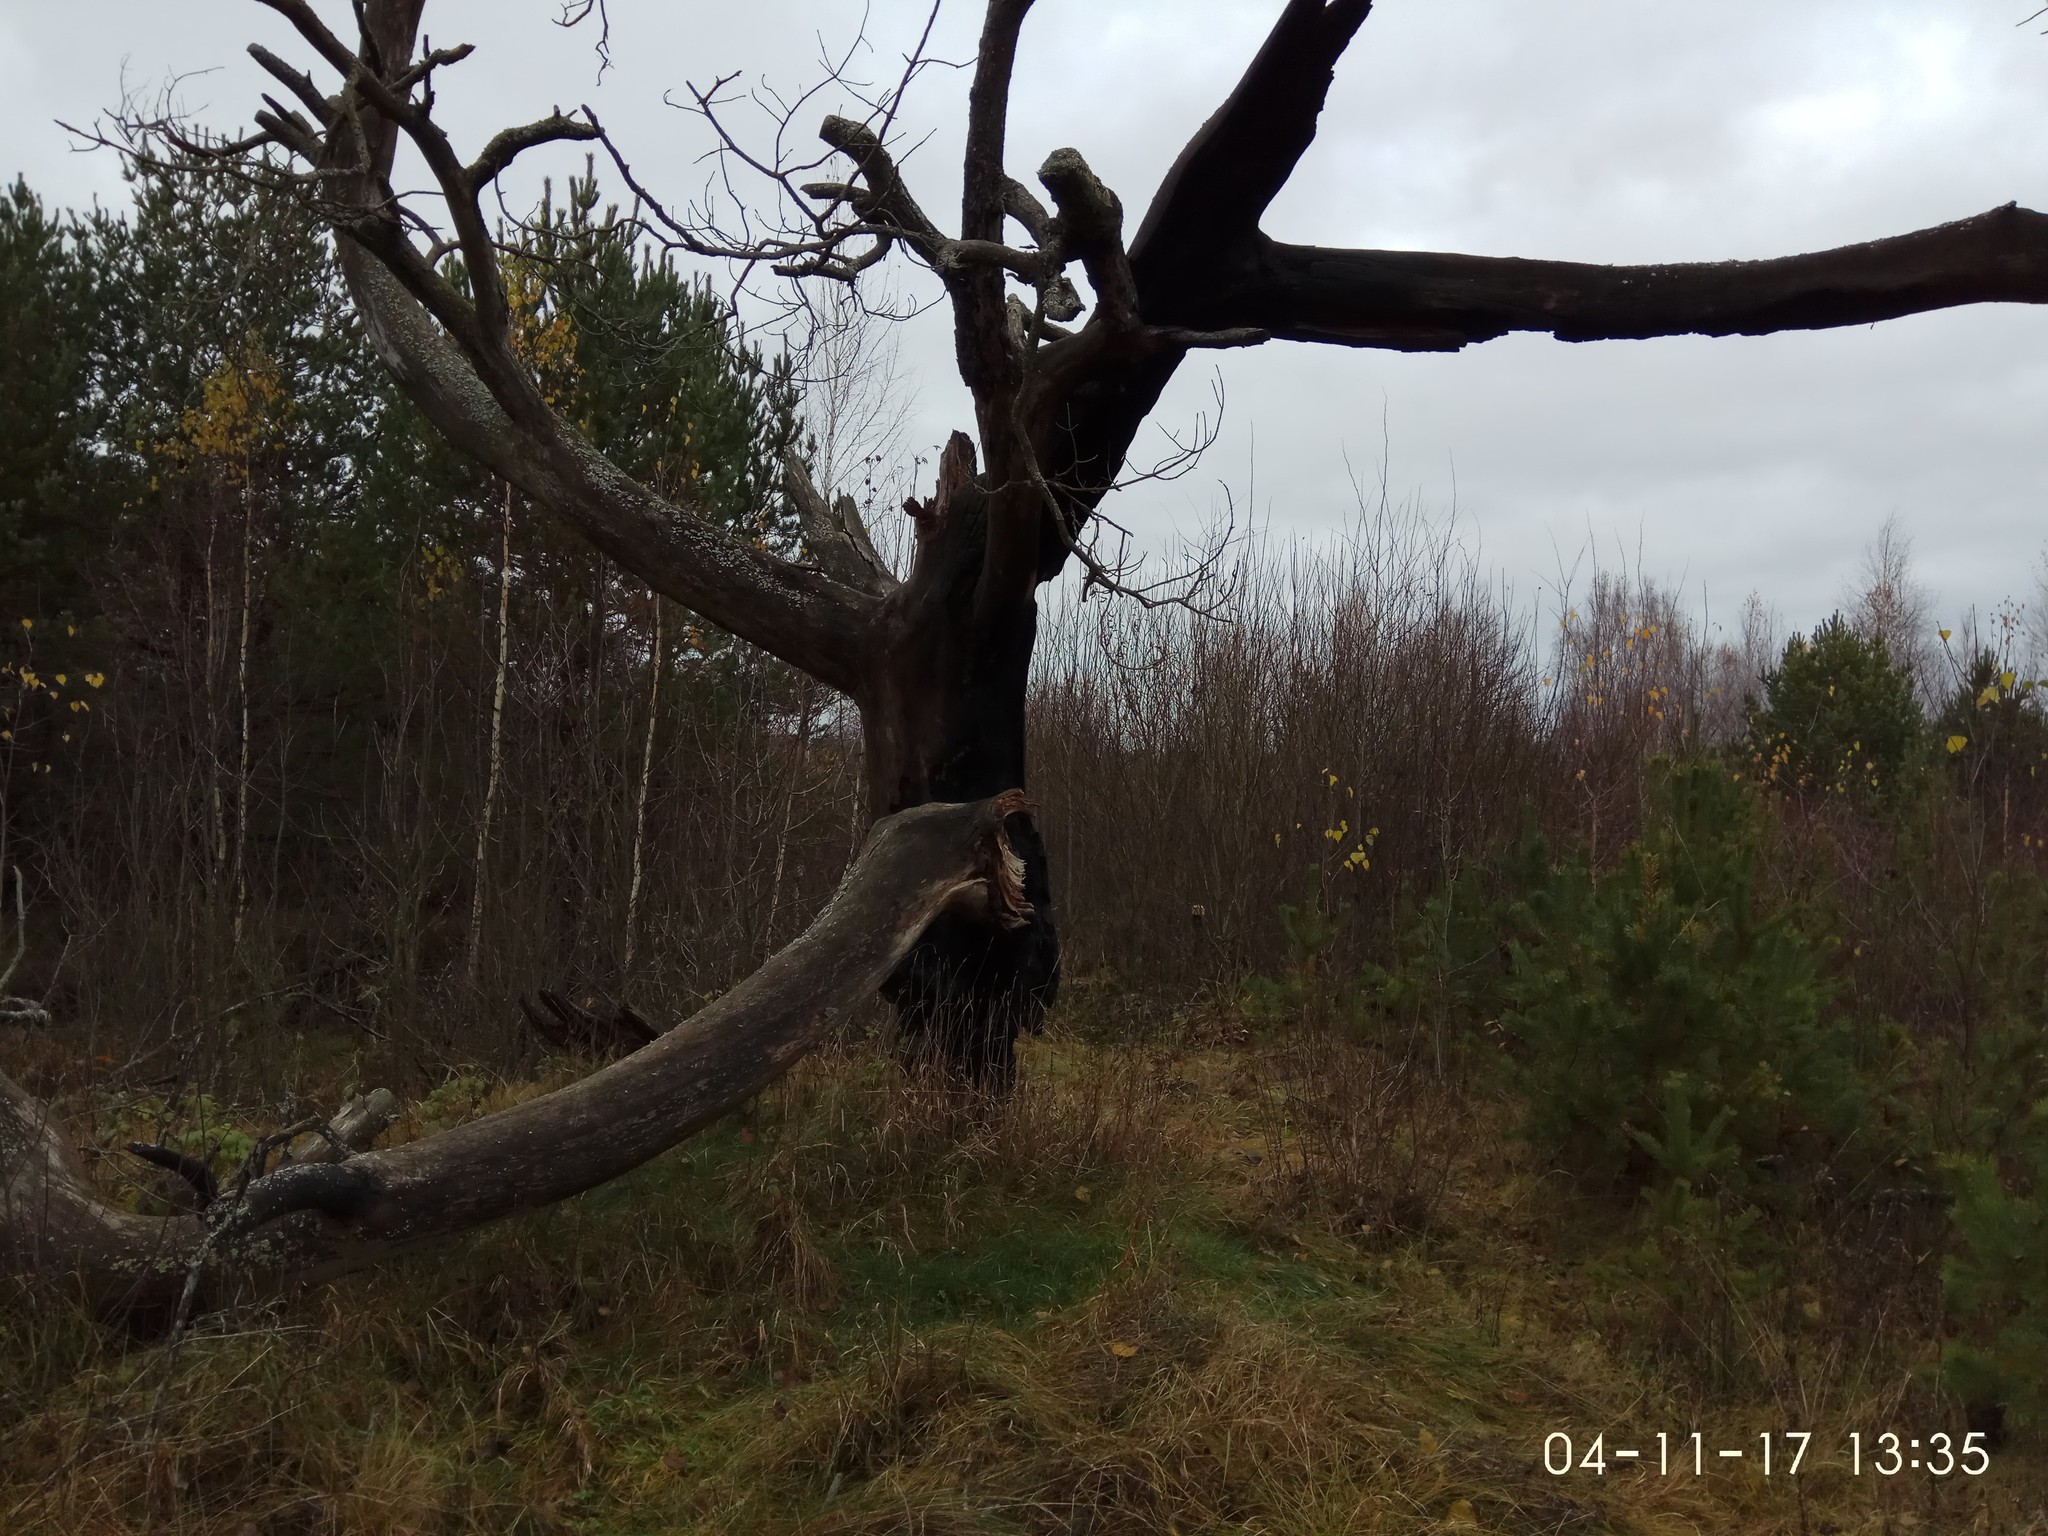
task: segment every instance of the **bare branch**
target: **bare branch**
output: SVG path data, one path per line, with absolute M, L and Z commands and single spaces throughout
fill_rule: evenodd
M 503 130 L 493 137 L 467 169 L 467 181 L 472 188 L 480 189 L 495 180 L 522 153 L 545 144 L 568 141 L 588 142 L 600 138 L 601 130 L 594 121 L 581 121 L 567 116 L 557 110 L 546 118 L 521 126 Z
M 1027 345 L 1027 336 L 1032 344 L 1071 339 L 1075 333 L 1043 316 L 1051 310 L 1049 304 L 1036 309 L 1026 305 L 1015 294 L 1006 298 L 1008 326 L 1013 345 L 1021 349 Z
M 26 909 L 24 879 L 21 867 L 17 864 L 12 871 L 14 879 L 16 942 L 13 954 L 0 974 L 0 989 L 5 989 L 26 954 L 27 944 Z M 4 877 L 0 877 L 0 899 L 4 899 Z M 1 1001 L 12 1002 L 17 1000 L 6 999 Z
M 854 691 L 863 673 L 869 603 L 862 593 L 752 547 L 674 506 L 609 463 L 571 427 L 548 414 L 537 432 L 516 429 L 454 348 L 383 266 L 354 242 L 344 240 L 338 251 L 345 277 L 377 353 L 430 420 L 459 447 L 523 488 L 536 501 L 565 517 L 598 547 L 655 589 L 845 692 Z
M 599 81 L 611 65 L 611 27 L 605 0 L 562 0 L 561 10 L 555 24 L 565 30 L 577 26 L 595 12 L 599 20 L 600 29 L 595 51 L 599 61 Z
M 356 53 L 331 32 L 304 0 L 258 0 L 262 4 L 282 15 L 321 56 L 330 67 L 347 79 L 357 72 L 358 64 Z
M 294 1154 L 295 1161 L 302 1163 L 330 1162 L 367 1150 L 381 1137 L 397 1117 L 399 1107 L 397 1099 L 388 1089 L 379 1088 L 348 1101 L 327 1125 L 318 1141 L 306 1150 Z
M 1337 62 L 1371 10 L 1371 0 L 1290 0 L 1231 95 L 1192 137 L 1162 181 L 1130 246 L 1132 263 L 1154 321 L 1179 320 L 1180 288 L 1199 289 L 1207 258 L 1248 238 L 1312 142 Z
M 206 1159 L 191 1156 L 166 1146 L 140 1142 L 129 1142 L 126 1149 L 133 1156 L 176 1175 L 189 1186 L 200 1210 L 204 1210 L 213 1205 L 219 1196 L 218 1184 Z
M 1051 215 L 1028 187 L 1006 175 L 1003 179 L 1003 204 L 1005 212 L 1023 226 L 1041 249 L 1051 249 L 1056 243 Z
M 1027 470 L 1059 541 L 1084 571 L 1081 597 L 1085 601 L 1093 589 L 1133 601 L 1145 608 L 1182 607 L 1202 618 L 1222 618 L 1230 598 L 1227 591 L 1206 602 L 1203 595 L 1212 588 L 1235 533 L 1234 505 L 1231 519 L 1191 567 L 1146 583 L 1133 579 L 1139 563 L 1129 555 L 1130 532 L 1089 508 L 1089 499 L 1064 493 L 1045 478 L 1033 459 Z M 1113 559 L 1104 559 L 1098 551 L 1100 527 L 1108 526 L 1119 535 L 1119 550 Z M 1084 536 L 1084 526 L 1097 531 Z
M 1182 479 L 1196 467 L 1220 438 L 1226 407 L 1226 396 L 1220 372 L 1211 379 L 1212 409 L 1197 413 L 1190 427 L 1179 432 L 1161 423 L 1155 425 L 1169 447 L 1148 469 L 1119 475 L 1107 489 L 1117 492 L 1139 483 L 1162 483 Z
M 999 242 L 1002 234 L 1007 177 L 1004 161 L 1008 100 L 1018 37 L 1033 0 L 989 0 L 970 90 L 963 174 L 962 239 Z
M 818 136 L 830 147 L 849 158 L 866 184 L 873 216 L 891 225 L 936 271 L 941 264 L 940 250 L 949 242 L 908 191 L 893 157 L 878 134 L 866 124 L 833 114 L 821 123 Z
M 1049 155 L 1037 173 L 1059 212 L 1054 229 L 1054 246 L 1061 260 L 1070 255 L 1080 258 L 1098 299 L 1098 316 L 1121 328 L 1135 327 L 1139 321 L 1138 292 L 1122 242 L 1123 211 L 1120 199 L 1095 174 L 1077 150 L 1062 147 Z
M 453 48 L 432 50 L 393 77 L 390 83 L 392 91 L 401 95 L 409 93 L 414 86 L 428 82 L 434 69 L 461 62 L 475 52 L 474 45 L 464 44 Z M 431 108 L 431 101 L 425 105 Z
M 323 129 L 332 127 L 339 108 L 339 103 L 322 95 L 306 72 L 294 69 L 271 51 L 259 44 L 251 44 L 246 51 L 264 69 L 283 84 L 312 112 Z
M 1032 0 L 989 0 L 970 89 L 962 177 L 961 241 L 1001 246 L 1005 213 L 1005 140 L 1009 92 L 1019 32 Z M 1020 363 L 1008 342 L 1001 264 L 975 265 L 947 282 L 954 301 L 956 352 L 964 383 L 978 391 L 1015 385 Z
M 803 461 L 792 450 L 784 460 L 784 487 L 802 526 L 806 551 L 821 570 L 852 587 L 879 598 L 888 596 L 899 585 L 874 547 L 851 499 L 843 496 L 835 503 L 828 503 Z
M 1758 334 L 1865 324 L 1952 306 L 1984 302 L 2048 303 L 2048 216 L 2010 204 L 1977 216 L 1913 233 L 1814 253 L 1767 260 L 1639 266 L 1614 266 L 1421 252 L 1332 250 L 1259 240 L 1245 260 L 1218 272 L 1212 293 L 1181 315 L 1188 324 L 1208 328 L 1258 327 L 1280 338 L 1404 350 L 1451 350 L 1516 331 L 1542 332 L 1570 342 L 1689 334 Z
M 604 1005 L 593 1000 L 589 1006 L 578 1005 L 554 992 L 541 990 L 535 999 L 520 999 L 520 1008 L 535 1031 L 557 1049 L 591 1054 L 611 1060 L 632 1053 L 659 1038 L 661 1032 L 629 1006 L 621 1004 Z

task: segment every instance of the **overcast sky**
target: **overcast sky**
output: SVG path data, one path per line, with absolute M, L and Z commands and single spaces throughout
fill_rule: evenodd
M 1280 343 L 1185 365 L 1157 420 L 1181 428 L 1207 405 L 1216 368 L 1229 400 L 1223 435 L 1201 468 L 1180 483 L 1125 493 L 1118 511 L 1150 539 L 1208 518 L 1225 484 L 1279 530 L 1336 530 L 1353 514 L 1352 471 L 1378 479 L 1447 516 L 1527 595 L 1594 549 L 1603 564 L 1640 562 L 1728 620 L 1752 588 L 1802 626 L 1835 606 L 1882 520 L 1897 515 L 1943 617 L 2031 596 L 2048 528 L 2048 310 L 1987 305 L 1842 332 L 1574 345 L 1523 337 L 1423 358 Z M 2024 0 L 1728 0 L 1714 7 L 1622 0 L 1382 0 L 1339 70 L 1319 139 L 1265 222 L 1283 240 L 1618 261 L 1764 257 L 1900 233 L 2009 202 L 2048 209 L 2048 45 Z M 701 126 L 662 104 L 663 92 L 739 69 L 786 90 L 814 82 L 819 48 L 849 43 L 864 9 L 840 0 L 610 0 L 615 67 L 598 82 L 589 31 L 558 32 L 554 0 L 429 0 L 426 29 L 435 43 L 475 42 L 476 56 L 443 79 L 443 116 L 472 150 L 494 128 L 588 100 L 627 148 L 641 176 L 682 199 L 701 188 Z M 1079 147 L 1137 220 L 1180 144 L 1227 92 L 1279 8 L 1277 0 L 1038 0 L 1018 60 L 1008 159 L 1020 177 L 1061 144 Z M 310 63 L 282 22 L 250 0 L 0 0 L 0 172 L 20 171 L 52 202 L 121 201 L 118 169 L 105 154 L 75 154 L 55 118 L 84 123 L 129 87 L 153 90 L 184 73 L 183 104 L 223 128 L 245 123 L 262 79 L 241 53 L 252 39 Z M 925 142 L 908 164 L 928 210 L 955 210 L 963 74 L 935 69 L 919 82 L 903 120 Z M 940 316 L 906 334 L 922 444 L 971 421 Z M 888 73 L 925 18 L 922 2 L 873 0 L 867 72 Z M 940 57 L 969 58 L 980 7 L 947 0 L 934 39 Z

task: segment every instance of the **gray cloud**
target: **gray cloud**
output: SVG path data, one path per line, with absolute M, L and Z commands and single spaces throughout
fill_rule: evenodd
M 1119 514 L 1156 541 L 1206 515 L 1222 478 L 1282 530 L 1341 528 L 1354 501 L 1345 457 L 1376 480 L 1384 425 L 1392 487 L 1459 515 L 1490 559 L 1527 591 L 1587 544 L 1689 582 L 1727 616 L 1754 586 L 1803 624 L 1826 614 L 1882 518 L 1897 513 L 1945 615 L 2031 592 L 2048 476 L 2037 425 L 2048 408 L 2048 312 L 2000 306 L 1841 333 L 1583 346 L 1512 337 L 1445 359 L 1275 346 L 1218 363 L 1230 403 L 1223 439 L 1193 477 L 1127 493 Z M 1682 7 L 1625 0 L 1384 0 L 1340 70 L 1322 136 L 1267 222 L 1282 238 L 1622 261 L 1761 256 L 1854 241 L 1961 217 L 2010 200 L 2048 206 L 2032 125 L 2048 92 L 2048 40 L 2021 26 L 2026 0 L 1805 0 Z M 742 67 L 786 89 L 813 80 L 819 43 L 844 44 L 861 7 L 797 0 L 686 7 L 612 0 L 616 68 L 597 86 L 587 36 L 556 31 L 549 0 L 434 0 L 431 35 L 481 45 L 444 87 L 445 112 L 467 135 L 588 99 L 661 186 L 684 196 L 702 184 L 702 132 L 660 102 L 662 90 Z M 1229 88 L 1277 8 L 1273 0 L 1040 0 L 1020 54 L 1010 160 L 1022 172 L 1059 144 L 1080 146 L 1137 216 L 1179 145 Z M 87 119 L 129 83 L 155 88 L 170 72 L 216 69 L 181 86 L 184 102 L 222 126 L 244 120 L 260 85 L 240 50 L 252 38 L 301 55 L 275 17 L 245 0 L 89 0 L 65 9 L 0 0 L 0 171 L 20 169 L 52 200 L 119 199 L 118 173 L 106 157 L 73 155 L 52 118 Z M 905 123 L 931 138 L 910 162 L 929 208 L 952 209 L 963 76 L 940 69 L 924 78 Z M 914 326 L 905 353 L 921 381 L 917 437 L 932 442 L 967 418 L 941 316 Z M 878 0 L 866 66 L 879 76 L 917 31 L 923 6 Z M 955 60 L 971 55 L 977 8 L 957 0 L 941 14 L 936 51 Z M 1171 425 L 1208 406 L 1211 372 L 1189 366 L 1160 416 Z

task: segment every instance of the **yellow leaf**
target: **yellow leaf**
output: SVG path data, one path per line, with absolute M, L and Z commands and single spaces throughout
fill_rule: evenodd
M 1952 735 L 1947 738 L 1946 746 L 1948 751 L 1952 754 L 1960 753 L 1968 744 L 1968 737 L 1961 735 Z
M 54 676 L 56 676 L 56 680 L 59 685 L 68 685 L 68 680 L 67 674 L 59 673 Z
M 1139 1347 L 1135 1344 L 1119 1340 L 1109 1343 L 1109 1350 L 1117 1359 L 1132 1359 L 1139 1353 Z
M 1477 1527 L 1478 1521 L 1474 1507 L 1468 1500 L 1461 1498 L 1453 1501 L 1447 1510 L 1446 1523 L 1453 1527 Z
M 1951 630 L 1944 628 L 1939 631 L 1940 638 L 1943 642 L 1947 642 L 1951 636 Z
M 1418 1434 L 1418 1445 L 1424 1455 L 1435 1455 L 1439 1447 L 1438 1438 L 1426 1427 L 1420 1430 Z
M 1092 1189 L 1086 1185 L 1075 1188 L 1074 1197 L 1078 1202 L 1085 1204 L 1092 1199 Z

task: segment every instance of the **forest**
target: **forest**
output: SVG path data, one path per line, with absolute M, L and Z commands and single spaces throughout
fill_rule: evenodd
M 1537 608 L 1501 588 L 1441 511 L 1385 493 L 1360 499 L 1345 539 L 1300 547 L 1254 533 L 1222 552 L 1202 603 L 1150 603 L 1066 577 L 1040 596 L 1023 716 L 1036 903 L 1059 914 L 1057 1001 L 1023 1017 L 1012 1082 L 873 997 L 838 1014 L 768 1086 L 624 1178 L 314 1284 L 239 1278 L 155 1316 L 0 1250 L 0 1532 L 642 1532 L 2037 1531 L 2048 1513 L 2048 671 L 2032 594 L 1960 631 L 1934 627 L 1901 539 L 1875 527 L 1859 587 L 1824 624 L 1786 635 L 1756 598 L 1729 637 L 1642 573 L 1608 569 Z M 325 221 L 286 185 L 135 153 L 126 207 L 65 210 L 18 180 L 0 202 L 0 1069 L 61 1128 L 108 1207 L 156 1218 L 241 1199 L 277 1156 L 314 1164 L 336 1109 L 388 1094 L 381 1144 L 402 1149 L 569 1088 L 726 998 L 812 927 L 882 816 L 862 715 L 830 684 L 673 597 L 434 425 L 376 351 Z M 612 463 L 750 551 L 801 560 L 825 505 L 909 582 L 938 515 L 900 468 L 885 322 L 841 307 L 797 341 L 742 332 L 721 293 L 656 239 L 598 157 L 498 239 L 506 344 L 541 400 Z M 1812 1437 L 1798 1476 L 1595 1466 L 1614 1446 L 1753 1445 Z M 1873 1476 L 1886 1434 L 1953 1451 L 1954 1475 Z M 10 1203 L 25 1154 L 0 1137 Z

